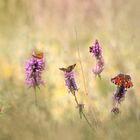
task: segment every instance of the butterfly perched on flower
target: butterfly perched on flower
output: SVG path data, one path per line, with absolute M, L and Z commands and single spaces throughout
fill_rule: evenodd
M 99 55 L 101 55 L 102 51 L 102 49 L 98 41 L 97 39 L 93 45 L 89 47 L 89 52 L 92 53 L 97 57 Z
M 98 45 L 98 40 L 96 40 L 94 45 L 90 46 L 89 48 L 89 52 L 92 53 L 93 52 L 93 48 L 94 48 L 97 43 Z
M 42 59 L 44 56 L 42 52 L 36 52 L 34 51 L 32 55 L 34 57 L 38 59 Z
M 61 70 L 66 72 L 70 72 L 75 68 L 76 64 L 72 64 L 74 65 L 71 65 L 66 68 L 58 68 Z
M 121 74 L 119 74 L 115 77 L 111 79 L 111 82 L 119 86 L 123 85 L 125 88 L 129 88 L 133 86 L 133 82 L 132 84 L 130 75 L 128 75 L 120 73 Z
M 93 46 L 90 46 L 89 49 L 90 54 L 91 53 L 93 48 Z
M 66 68 L 58 68 L 64 72 L 65 81 L 65 85 L 68 87 L 69 91 L 73 94 L 74 93 L 75 95 L 75 91 L 78 91 L 78 89 L 75 81 L 73 69 L 75 68 L 76 64 L 72 64 L 74 65 L 71 65 Z

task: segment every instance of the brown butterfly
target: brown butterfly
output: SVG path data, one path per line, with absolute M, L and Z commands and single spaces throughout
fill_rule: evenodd
M 89 51 L 91 54 L 93 47 L 93 46 L 89 47 Z
M 42 59 L 44 56 L 42 52 L 35 52 L 31 55 L 34 57 L 38 59 Z
M 94 46 L 90 46 L 89 49 L 90 54 L 92 51 Z M 99 44 L 97 39 L 95 42 L 95 46 L 97 44 Z
M 72 64 L 74 65 L 71 65 L 66 68 L 58 68 L 61 70 L 65 72 L 70 72 L 75 68 L 76 64 Z

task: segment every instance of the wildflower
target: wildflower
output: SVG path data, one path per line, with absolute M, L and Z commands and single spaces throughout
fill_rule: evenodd
M 31 58 L 26 62 L 25 71 L 26 69 L 26 82 L 29 87 L 34 87 L 32 88 L 40 87 L 38 86 L 44 83 L 44 82 L 41 78 L 42 71 L 45 69 L 45 61 L 44 57 L 40 57 L 42 56 L 38 54 L 37 55 L 34 51 L 33 54 Z
M 27 79 L 26 77 L 26 82 L 29 86 L 30 87 L 34 87 L 38 86 L 43 83 L 43 80 L 41 80 L 41 73 L 43 69 L 44 71 L 44 66 L 43 66 L 44 64 L 43 59 L 40 60 L 36 58 L 31 58 L 28 62 L 27 60 L 26 67 L 26 73 Z
M 72 65 L 68 66 L 70 67 L 64 68 L 60 68 L 60 70 L 64 71 L 65 83 L 65 84 L 68 88 L 70 92 L 74 92 L 79 90 L 78 89 L 75 81 L 73 69 L 75 68 L 76 64 Z
M 90 47 L 90 52 L 93 53 L 93 57 L 94 56 L 98 59 L 101 54 L 102 56 L 102 49 L 98 42 L 98 39 L 97 41 L 96 39 L 95 44 L 92 44 L 94 45 Z
M 97 61 L 96 63 L 96 67 L 94 69 L 93 67 L 93 72 L 94 74 L 100 76 L 98 77 L 102 77 L 100 75 L 101 73 L 104 69 L 104 61 L 102 53 L 102 49 L 100 45 L 97 40 L 96 40 L 94 45 L 90 47 L 90 52 L 93 53 L 93 57 L 94 55 Z
M 76 64 L 72 65 L 71 65 L 66 68 L 58 68 L 64 72 L 65 81 L 65 85 L 68 87 L 69 91 L 70 92 L 71 92 L 77 105 L 77 107 L 79 110 L 80 118 L 82 118 L 82 116 L 83 116 L 87 123 L 90 127 L 91 129 L 92 127 L 92 126 L 88 119 L 87 118 L 84 112 L 83 113 L 84 105 L 85 104 L 79 104 L 78 100 L 76 95 L 78 95 L 74 93 L 77 91 L 78 91 L 78 89 L 75 81 L 73 69 L 75 68 Z
M 38 87 L 42 84 L 44 84 L 44 82 L 41 77 L 42 71 L 45 70 L 45 60 L 43 54 L 44 53 L 40 53 L 34 52 L 33 51 L 32 56 L 26 63 L 25 69 L 26 73 L 26 83 L 29 87 L 33 87 L 34 88 L 35 98 L 35 103 L 37 106 L 37 102 L 36 87 L 40 88 Z
M 121 74 L 123 73 L 119 74 L 115 77 L 111 79 L 111 82 L 115 84 L 116 86 L 117 84 L 117 88 L 116 91 L 113 96 L 114 107 L 115 106 L 119 104 L 125 99 L 125 95 L 127 91 L 127 89 L 133 86 L 133 83 L 131 81 L 131 77 L 129 75 Z
M 93 69 L 93 73 L 96 75 L 100 75 L 100 74 L 104 69 L 104 61 L 102 56 L 101 55 L 97 61 L 97 64 L 95 68 Z
M 124 100 L 126 91 L 127 91 L 125 87 L 122 85 L 120 86 L 118 86 L 116 91 L 114 95 L 114 100 L 120 104 L 122 100 L 123 101 Z

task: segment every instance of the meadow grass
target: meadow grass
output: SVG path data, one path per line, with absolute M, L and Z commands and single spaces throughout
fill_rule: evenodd
M 140 69 L 139 40 L 139 35 L 140 31 L 139 24 L 139 0 L 133 0 L 123 1 L 119 0 L 115 1 L 111 0 L 104 1 L 100 0 L 91 0 L 87 1 L 75 0 L 34 0 L 1 0 L 0 5 L 0 91 L 0 140 L 54 140 L 58 139 L 63 140 L 112 140 L 140 140 L 140 90 L 139 85 L 140 81 L 139 74 Z M 25 80 L 25 63 L 30 57 L 34 48 L 46 53 L 45 57 L 46 61 L 46 70 L 43 74 L 43 78 L 47 83 L 43 86 L 37 92 L 38 107 L 34 103 L 34 89 L 26 87 Z M 68 92 L 64 84 L 63 74 L 59 71 L 59 67 L 70 65 L 76 63 L 75 73 L 75 77 L 79 90 L 77 94 L 79 101 L 85 103 L 85 112 L 95 130 L 91 130 L 84 119 L 80 119 L 73 97 Z M 134 87 L 129 90 L 125 99 L 120 108 L 121 114 L 115 115 L 110 112 L 112 105 L 112 96 L 115 90 L 115 86 L 110 81 L 110 79 L 121 72 L 131 75 Z M 103 49 L 103 53 L 105 61 L 105 67 L 101 80 L 94 76 L 92 70 L 96 63 L 89 52 L 89 47 L 97 38 Z M 77 53 L 76 43 L 78 42 L 80 57 L 80 63 Z M 77 41 L 75 38 L 75 25 L 77 32 Z M 85 94 L 85 89 L 88 94 Z M 82 62 L 82 71 L 81 69 Z

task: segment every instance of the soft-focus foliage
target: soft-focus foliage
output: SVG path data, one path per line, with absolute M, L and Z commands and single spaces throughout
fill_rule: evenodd
M 139 7 L 140 3 L 139 0 L 52 0 L 0 0 L 0 62 L 1 66 L 0 75 L 0 140 L 76 140 L 102 140 L 100 139 L 109 140 L 136 140 L 140 139 L 140 86 L 139 88 L 140 80 L 139 76 L 140 66 L 140 55 L 139 38 L 140 34 Z M 24 68 L 26 60 L 28 60 L 35 49 L 45 52 L 46 66 L 46 72 L 42 74 L 47 86 L 42 86 L 40 90 L 37 90 L 38 102 L 38 108 L 34 103 L 34 93 L 33 89 L 29 89 L 25 84 L 25 73 Z M 77 94 L 79 101 L 85 104 L 85 110 L 94 127 L 98 131 L 92 132 L 84 120 L 80 120 L 76 106 L 71 95 L 67 93 L 67 89 L 64 84 L 63 75 L 59 69 L 60 67 L 70 65 L 76 63 L 75 76 L 79 90 Z M 131 75 L 134 87 L 129 90 L 125 100 L 121 106 L 119 115 L 115 116 L 110 113 L 112 106 L 111 102 L 115 87 L 110 83 L 110 78 L 121 72 Z M 104 51 L 105 67 L 102 73 L 102 81 L 94 77 L 92 70 L 96 63 L 91 57 L 89 51 L 89 47 L 97 38 Z M 78 45 L 86 81 L 84 85 L 83 78 L 78 55 L 77 45 Z M 77 31 L 77 40 L 76 42 L 75 27 Z M 85 92 L 85 85 L 88 93 L 88 97 Z

